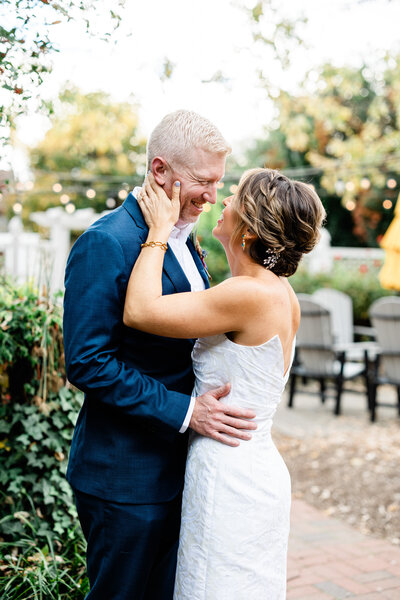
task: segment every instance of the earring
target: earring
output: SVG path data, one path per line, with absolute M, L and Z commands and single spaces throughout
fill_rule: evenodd
M 242 236 L 242 242 L 241 246 L 243 251 L 245 251 L 246 241 L 246 236 L 244 233 Z

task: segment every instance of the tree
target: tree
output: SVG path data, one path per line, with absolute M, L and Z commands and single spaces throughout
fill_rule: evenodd
M 113 103 L 107 94 L 99 92 L 85 95 L 75 88 L 66 88 L 61 94 L 52 119 L 52 126 L 39 144 L 30 150 L 30 160 L 34 175 L 34 187 L 22 195 L 23 214 L 27 217 L 30 212 L 62 204 L 71 212 L 76 208 L 92 207 L 98 212 L 114 207 L 123 201 L 136 178 L 139 182 L 145 173 L 145 139 L 137 135 L 138 118 L 133 106 L 127 103 Z
M 258 153 L 258 161 L 275 168 L 289 168 L 289 174 L 301 176 L 315 185 L 324 201 L 328 212 L 328 225 L 335 245 L 349 244 L 349 230 L 346 236 L 346 225 L 351 225 L 353 242 L 370 246 L 377 246 L 390 221 L 400 168 L 400 90 L 398 84 L 400 69 L 399 62 L 387 56 L 382 74 L 374 73 L 365 66 L 360 68 L 323 66 L 310 72 L 303 83 L 301 94 L 294 96 L 284 91 L 280 92 L 275 101 L 277 113 L 277 129 L 271 130 L 263 142 L 259 142 L 253 153 Z M 292 169 L 301 165 L 302 169 Z
M 290 64 L 290 60 L 291 54 L 296 48 L 304 43 L 300 33 L 301 27 L 308 21 L 303 15 L 285 16 L 282 10 L 282 3 L 275 0 L 260 0 L 250 9 L 245 9 L 250 17 L 253 38 L 254 42 L 262 48 L 262 55 L 267 47 L 271 51 L 273 59 L 277 60 L 281 67 L 286 69 Z M 267 75 L 263 71 L 259 71 L 260 76 L 265 83 Z M 257 54 L 257 48 L 251 50 Z
M 250 9 L 245 2 L 235 4 L 244 12 L 252 40 L 248 48 L 241 47 L 241 52 L 249 52 L 249 61 L 261 82 L 267 89 L 273 87 L 269 79 L 269 71 L 272 64 L 281 69 L 287 69 L 291 63 L 291 56 L 299 46 L 303 44 L 302 29 L 307 20 L 298 10 L 293 11 L 291 6 L 290 16 L 286 15 L 283 3 L 278 0 L 257 0 Z M 201 81 L 205 83 L 218 83 L 229 88 L 232 77 L 222 64 L 217 66 L 216 62 L 216 71 L 209 77 Z M 163 68 L 164 72 L 162 76 L 163 79 L 170 78 L 174 73 L 173 66 L 166 58 Z M 268 64 L 268 69 L 264 68 Z
M 99 0 L 93 0 L 89 3 L 79 0 L 7 0 L 0 0 L 0 78 L 3 90 L 2 103 L 0 107 L 0 128 L 5 128 L 0 136 L 0 142 L 4 143 L 8 136 L 7 128 L 13 124 L 15 116 L 25 111 L 28 101 L 35 100 L 37 105 L 47 113 L 51 108 L 48 104 L 41 102 L 38 88 L 46 75 L 51 69 L 50 55 L 58 49 L 53 41 L 56 36 L 56 26 L 73 20 L 83 22 L 86 32 L 93 35 L 99 35 L 107 40 L 111 35 L 110 31 L 97 32 L 98 23 L 106 22 L 112 31 L 120 24 L 120 17 L 116 12 L 123 4 L 123 0 L 117 0 L 110 9 Z M 108 19 L 103 18 L 108 14 Z M 104 28 L 103 23 L 100 28 Z

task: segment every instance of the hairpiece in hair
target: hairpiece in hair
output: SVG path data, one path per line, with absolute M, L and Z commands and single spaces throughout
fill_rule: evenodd
M 263 263 L 265 268 L 271 270 L 276 264 L 279 258 L 279 252 L 269 249 L 268 248 L 265 252 L 266 257 L 264 258 Z

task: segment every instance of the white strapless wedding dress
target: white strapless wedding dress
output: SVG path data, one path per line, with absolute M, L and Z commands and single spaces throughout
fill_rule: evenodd
M 278 335 L 259 346 L 245 346 L 236 344 L 223 334 L 197 340 L 192 355 L 196 380 L 194 394 L 200 395 L 227 382 L 231 382 L 231 392 L 221 402 L 255 410 L 257 427 L 250 441 L 242 441 L 238 447 L 230 447 L 214 440 L 191 433 L 184 485 L 181 527 L 174 600 L 284 600 L 286 596 L 286 567 L 290 514 L 291 492 L 290 477 L 285 464 L 271 438 L 272 420 L 286 383 L 289 371 L 284 376 L 284 361 L 281 343 Z

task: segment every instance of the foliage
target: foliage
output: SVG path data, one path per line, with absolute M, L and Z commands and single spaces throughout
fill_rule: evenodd
M 0 543 L 0 587 L 2 600 L 35 600 L 42 597 L 48 600 L 82 600 L 89 591 L 88 579 L 85 575 L 85 546 L 81 535 L 77 528 L 68 532 L 68 537 L 64 536 L 62 543 L 56 536 L 48 536 L 45 542 L 39 543 L 34 522 L 30 531 L 23 538 L 11 543 Z
M 246 10 L 249 16 L 252 29 L 252 33 L 254 44 L 252 49 L 253 53 L 257 51 L 257 45 L 261 46 L 265 51 L 265 48 L 272 50 L 272 56 L 282 68 L 287 68 L 290 64 L 290 58 L 292 53 L 298 46 L 303 44 L 302 36 L 300 33 L 301 26 L 305 24 L 307 20 L 304 16 L 298 15 L 293 15 L 291 10 L 287 16 L 282 8 L 282 3 L 275 0 L 260 0 L 251 8 Z M 264 70 L 260 70 L 259 74 L 264 83 L 269 82 L 266 74 Z
M 252 39 L 249 48 L 243 49 L 249 53 L 249 60 L 255 73 L 266 86 L 272 87 L 269 77 L 272 64 L 279 69 L 287 69 L 291 63 L 291 57 L 299 46 L 303 45 L 302 26 L 308 21 L 303 15 L 293 11 L 293 6 L 290 7 L 290 12 L 286 11 L 282 3 L 277 0 L 256 0 L 252 6 L 247 6 L 248 3 L 236 3 L 237 7 L 242 10 L 246 17 Z M 202 83 L 212 84 L 217 83 L 225 86 L 230 89 L 232 75 L 226 70 L 226 66 L 221 63 L 210 77 L 203 79 Z M 165 58 L 160 79 L 164 80 L 172 78 L 175 72 L 175 65 Z
M 67 454 L 75 423 L 82 400 L 81 392 L 69 387 L 66 381 L 63 351 L 60 307 L 45 298 L 40 298 L 31 288 L 19 289 L 3 279 L 0 294 L 0 380 L 1 392 L 0 421 L 0 481 L 3 494 L 0 498 L 0 513 L 2 537 L 0 545 L 0 559 L 3 575 L 13 582 L 4 598 L 34 597 L 32 590 L 39 582 L 45 598 L 71 598 L 66 589 L 81 589 L 76 583 L 83 575 L 82 559 L 75 557 L 75 547 L 81 547 L 83 542 L 77 526 L 77 517 L 70 488 L 65 478 Z
M 346 67 L 339 68 L 329 64 L 311 71 L 303 83 L 301 92 L 297 97 L 281 90 L 275 101 L 278 118 L 266 140 L 253 150 L 259 162 L 275 168 L 289 168 L 289 174 L 294 176 L 298 174 L 315 185 L 325 203 L 328 214 L 328 226 L 333 238 L 332 245 L 350 245 L 348 238 L 343 240 L 343 231 L 352 220 L 352 230 L 358 245 L 377 246 L 393 215 L 393 202 L 397 194 L 400 157 L 400 90 L 398 84 L 400 72 L 400 62 L 387 56 L 378 73 L 364 66 L 360 68 Z M 304 168 L 295 171 L 300 164 Z
M 197 233 L 199 242 L 201 246 L 207 253 L 205 260 L 209 272 L 212 278 L 211 284 L 218 284 L 229 276 L 230 272 L 224 249 L 219 241 L 212 236 L 212 231 L 215 226 L 223 208 L 222 199 L 228 195 L 227 193 L 218 193 L 218 202 L 214 205 L 210 205 L 210 210 L 202 214 L 199 224 Z
M 246 163 L 241 168 L 265 167 L 277 169 L 294 179 L 301 180 L 314 185 L 323 203 L 328 215 L 327 228 L 331 236 L 331 245 L 336 246 L 360 246 L 360 241 L 353 235 L 353 223 L 351 214 L 342 204 L 339 196 L 327 192 L 320 184 L 321 176 L 318 170 L 313 170 L 304 153 L 296 149 L 291 149 L 287 142 L 286 136 L 281 128 L 271 128 L 264 139 L 256 140 L 246 153 Z M 239 173 L 239 165 L 234 165 L 233 169 Z M 272 127 L 278 127 L 275 123 Z
M 369 308 L 374 301 L 381 297 L 388 295 L 393 295 L 393 292 L 384 289 L 380 286 L 377 273 L 372 270 L 365 271 L 365 265 L 361 265 L 358 271 L 346 268 L 342 265 L 336 265 L 331 272 L 314 274 L 310 273 L 304 266 L 300 266 L 298 270 L 289 280 L 296 293 L 301 293 L 312 294 L 318 289 L 325 287 L 335 289 L 343 292 L 351 297 L 353 304 L 354 321 L 358 324 L 362 324 L 368 321 L 368 314 Z
M 146 140 L 137 135 L 138 118 L 134 108 L 128 103 L 113 103 L 107 94 L 101 92 L 82 94 L 78 89 L 66 87 L 61 94 L 52 119 L 52 126 L 38 145 L 30 150 L 30 159 L 35 181 L 33 189 L 24 193 L 23 200 L 23 215 L 27 218 L 30 212 L 62 204 L 77 208 L 92 207 L 98 212 L 117 206 L 125 197 L 129 188 L 134 182 L 133 174 L 142 177 L 145 171 L 145 146 Z M 15 197 L 10 196 L 9 203 L 10 210 Z
M 73 21 L 82 22 L 87 33 L 95 34 L 99 22 L 104 30 L 103 22 L 107 23 L 106 31 L 99 34 L 108 40 L 112 32 L 119 26 L 120 18 L 116 11 L 123 5 L 120 0 L 112 8 L 104 7 L 100 0 L 93 0 L 89 3 L 81 0 L 17 0 L 0 0 L 0 75 L 2 83 L 4 101 L 0 107 L 0 127 L 11 125 L 15 116 L 25 110 L 29 100 L 33 98 L 46 113 L 52 108 L 40 101 L 38 88 L 42 83 L 45 76 L 51 69 L 49 57 L 56 50 L 57 26 Z

